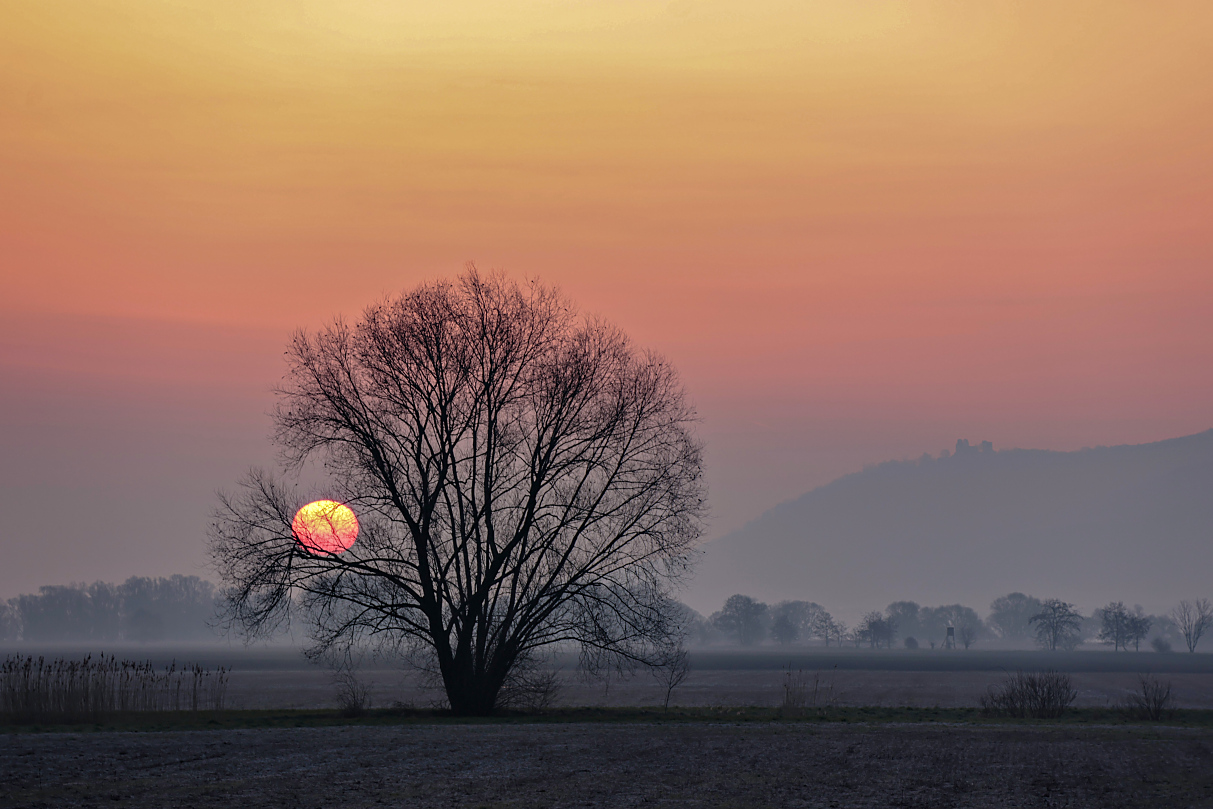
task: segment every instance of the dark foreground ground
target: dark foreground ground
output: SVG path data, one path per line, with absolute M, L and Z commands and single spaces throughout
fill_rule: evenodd
M 1207 728 L 881 724 L 711 723 L 629 723 L 509 724 L 490 723 L 286 728 L 152 733 L 11 734 L 0 737 L 0 807 L 136 806 L 141 807 L 551 807 L 683 806 L 702 807 L 1213 807 L 1213 731 Z

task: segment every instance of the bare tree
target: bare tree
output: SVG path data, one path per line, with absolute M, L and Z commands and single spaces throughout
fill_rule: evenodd
M 1128 643 L 1132 643 L 1135 651 L 1140 651 L 1140 643 L 1147 637 L 1154 622 L 1152 618 L 1146 615 L 1140 605 L 1135 605 L 1134 610 L 1128 614 L 1126 638 L 1126 650 Z
M 978 631 L 976 627 L 967 623 L 960 626 L 957 630 L 957 638 L 966 650 L 976 643 L 978 636 Z
M 896 639 L 898 627 L 895 620 L 885 616 L 882 612 L 873 611 L 865 614 L 856 631 L 861 638 L 868 643 L 871 648 L 880 648 L 882 645 L 890 649 Z
M 762 640 L 767 632 L 767 623 L 769 616 L 769 608 L 767 604 L 741 594 L 736 594 L 729 597 L 720 611 L 712 615 L 710 619 L 715 627 L 726 634 L 731 635 L 742 645 L 752 645 Z
M 1018 592 L 1014 592 L 994 600 L 990 606 L 990 612 L 987 623 L 997 636 L 1004 640 L 1014 641 L 1027 638 L 1031 629 L 1030 618 L 1041 610 L 1042 604 L 1039 599 Z
M 1044 649 L 1055 650 L 1060 646 L 1064 649 L 1073 646 L 1076 638 L 1080 637 L 1082 618 L 1073 605 L 1058 599 L 1046 599 L 1042 604 L 1042 610 L 1030 618 L 1029 623 L 1035 626 L 1037 641 Z
M 673 690 L 681 684 L 689 674 L 691 669 L 689 654 L 680 642 L 678 645 L 668 649 L 649 670 L 665 691 L 663 706 L 667 710 Z
M 691 431 L 695 420 L 674 370 L 661 357 L 637 350 L 621 332 L 600 320 L 581 317 L 559 293 L 538 283 L 520 284 L 471 268 L 456 281 L 428 284 L 367 309 L 358 324 L 336 323 L 316 333 L 296 333 L 287 351 L 288 368 L 275 412 L 276 438 L 289 473 L 314 462 L 329 474 L 327 495 L 350 505 L 358 514 L 362 533 L 349 551 L 337 554 L 306 548 L 291 532 L 291 520 L 302 500 L 269 472 L 252 471 L 237 496 L 224 496 L 211 532 L 210 553 L 227 586 L 229 623 L 254 636 L 275 632 L 296 615 L 307 618 L 314 652 L 367 639 L 423 656 L 440 676 L 450 707 L 457 714 L 488 714 L 513 672 L 554 643 L 579 643 L 584 667 L 597 671 L 659 660 L 678 623 L 669 590 L 687 571 L 700 530 L 703 495 L 700 448 Z
M 1202 636 L 1213 624 L 1213 607 L 1208 599 L 1198 599 L 1193 602 L 1181 600 L 1176 608 L 1172 610 L 1171 616 L 1179 628 L 1190 652 L 1194 652 Z
M 1111 602 L 1099 611 L 1101 626 L 1098 638 L 1101 642 L 1110 643 L 1114 646 L 1114 651 L 1119 651 L 1122 647 L 1127 650 L 1129 644 L 1132 619 L 1132 615 L 1122 602 Z
M 815 628 L 821 616 L 827 614 L 818 603 L 803 601 L 782 601 L 771 607 L 771 634 L 779 643 L 784 644 L 807 639 L 815 634 Z
M 847 632 L 847 626 L 843 623 L 834 619 L 830 614 L 823 609 L 813 618 L 809 634 L 821 638 L 824 642 L 825 646 L 829 647 L 832 641 L 841 645 Z

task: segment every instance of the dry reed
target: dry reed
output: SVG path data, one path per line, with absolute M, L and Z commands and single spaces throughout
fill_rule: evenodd
M 159 670 L 149 662 L 122 660 L 102 654 L 96 657 L 88 656 L 81 660 L 55 659 L 20 655 L 10 656 L 0 666 L 0 718 L 11 723 L 97 721 L 110 714 L 129 712 L 222 710 L 229 669 L 222 666 L 212 670 L 197 664 L 172 664 Z

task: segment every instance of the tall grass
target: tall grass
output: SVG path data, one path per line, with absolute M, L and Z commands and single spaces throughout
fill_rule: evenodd
M 111 714 L 129 712 L 219 710 L 223 708 L 229 669 L 222 666 L 212 670 L 196 664 L 172 664 L 159 670 L 149 662 L 122 660 L 103 654 L 97 657 L 88 656 L 81 660 L 55 659 L 18 655 L 8 657 L 0 667 L 0 718 L 12 723 L 97 721 Z

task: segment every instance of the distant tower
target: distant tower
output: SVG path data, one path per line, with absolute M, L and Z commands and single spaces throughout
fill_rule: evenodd
M 946 636 L 944 646 L 945 649 L 955 649 L 955 630 L 954 626 L 950 625 L 946 629 Z

